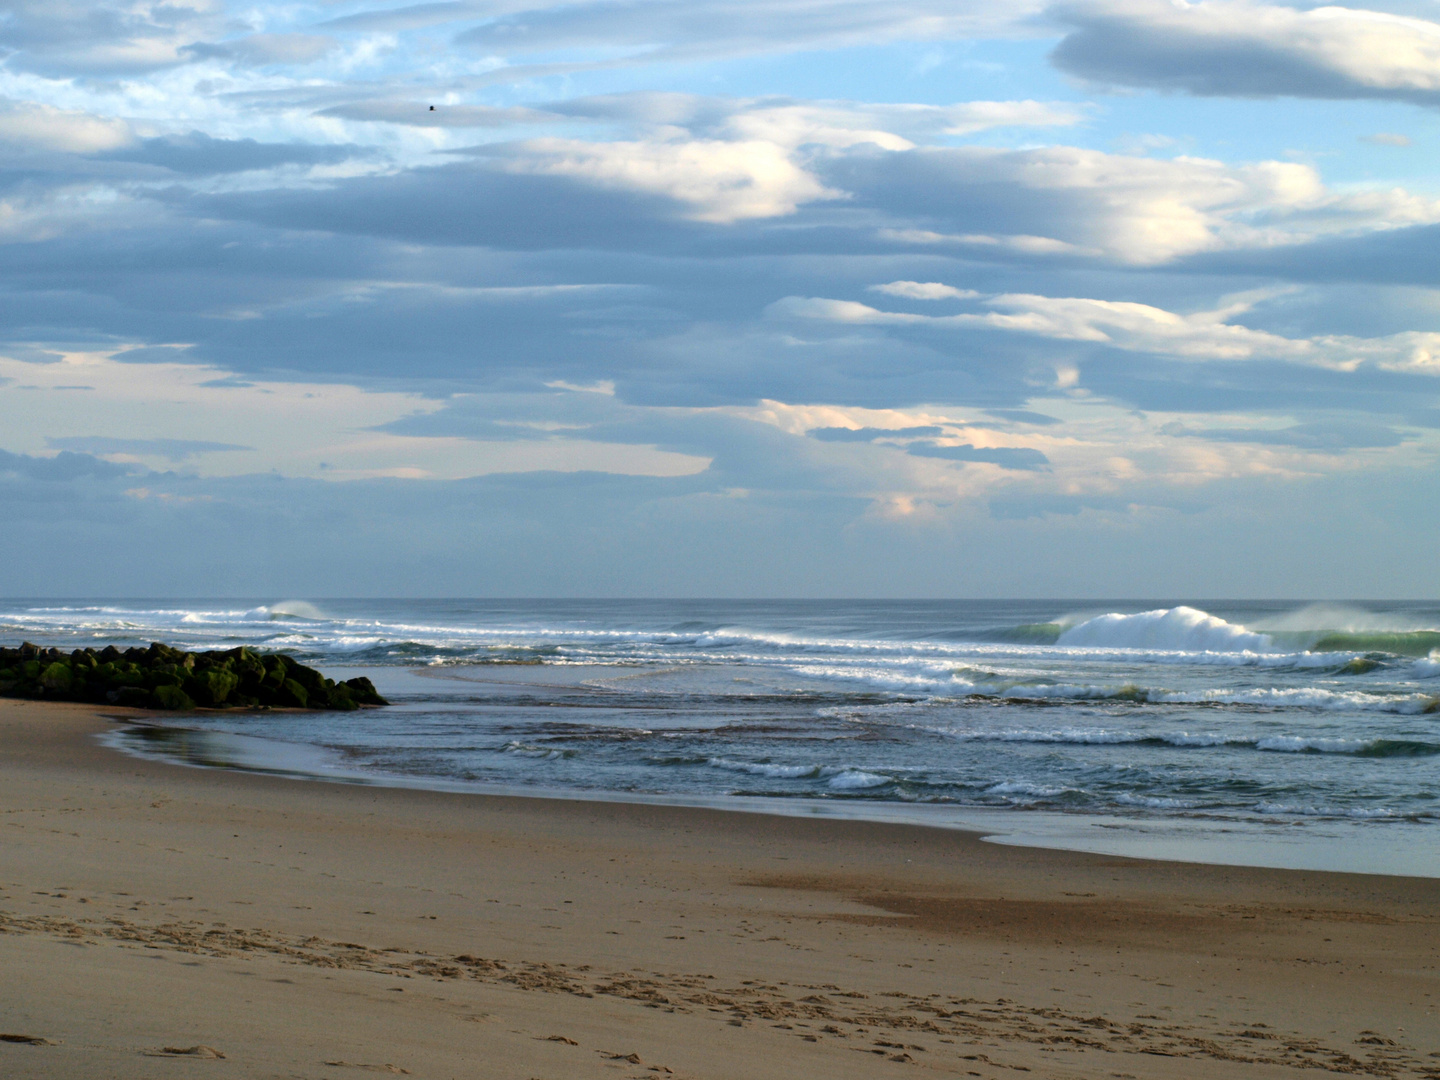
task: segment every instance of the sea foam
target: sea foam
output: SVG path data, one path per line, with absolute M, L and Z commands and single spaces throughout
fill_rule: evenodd
M 1136 649 L 1153 649 L 1187 652 L 1263 652 L 1271 650 L 1272 642 L 1268 635 L 1256 633 L 1194 608 L 1182 606 L 1131 614 L 1110 613 L 1086 620 L 1063 631 L 1056 642 L 1061 646 L 1102 647 Z

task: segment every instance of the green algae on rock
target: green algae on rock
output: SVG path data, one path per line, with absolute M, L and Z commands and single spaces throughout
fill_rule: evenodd
M 366 677 L 337 682 L 285 655 L 259 653 L 244 647 L 224 651 L 186 652 L 160 643 L 123 650 L 110 646 L 98 651 L 88 648 L 66 653 L 54 648 L 45 649 L 27 642 L 16 649 L 0 648 L 0 696 L 95 703 L 167 710 L 276 707 L 341 710 L 389 704 Z

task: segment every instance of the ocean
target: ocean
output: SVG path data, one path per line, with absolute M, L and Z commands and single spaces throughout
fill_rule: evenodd
M 1440 602 L 1326 604 L 1242 602 L 539 600 L 82 601 L 0 600 L 0 641 L 72 648 L 160 641 L 195 650 L 248 646 L 285 651 L 337 678 L 368 674 L 394 705 L 358 713 L 203 712 L 118 729 L 106 739 L 131 754 L 334 781 L 661 802 L 928 823 L 980 829 L 999 840 L 1170 858 L 1440 876 Z

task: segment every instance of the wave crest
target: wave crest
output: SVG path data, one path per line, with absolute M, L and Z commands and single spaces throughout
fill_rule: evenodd
M 1155 649 L 1190 652 L 1266 652 L 1272 648 L 1271 638 L 1191 607 L 1182 606 L 1131 614 L 1109 613 L 1086 620 L 1063 631 L 1055 642 L 1061 646 Z

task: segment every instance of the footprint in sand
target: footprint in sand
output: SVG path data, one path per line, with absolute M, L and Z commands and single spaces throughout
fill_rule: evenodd
M 44 1046 L 57 1045 L 56 1042 L 43 1037 L 20 1034 L 0 1033 L 0 1042 L 37 1046 Z
M 343 1067 L 359 1069 L 367 1071 L 404 1075 L 409 1075 L 409 1070 L 390 1064 L 373 1064 L 353 1063 L 341 1060 L 324 1061 L 325 1066 L 336 1067 Z
M 212 1060 L 224 1060 L 227 1055 L 212 1047 L 201 1044 L 187 1047 L 166 1046 L 156 1050 L 144 1051 L 145 1056 L 160 1057 L 170 1057 L 181 1056 Z

